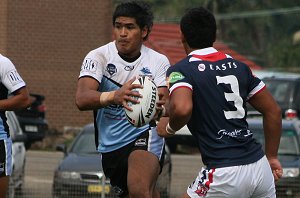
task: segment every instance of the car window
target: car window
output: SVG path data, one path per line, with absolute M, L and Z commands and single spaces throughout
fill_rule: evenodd
M 295 131 L 290 130 L 286 130 L 284 131 L 283 131 L 281 136 L 279 149 L 278 152 L 279 155 L 299 155 L 300 153 L 299 149 L 299 144 L 297 136 Z M 254 138 L 263 145 L 263 149 L 264 147 L 264 136 L 263 131 L 259 131 L 262 129 L 255 129 L 257 130 L 253 130 Z
M 95 143 L 95 138 L 93 133 L 82 133 L 82 134 L 78 136 L 78 137 L 74 142 L 70 150 L 70 152 L 81 154 L 85 154 L 96 153 L 96 147 L 94 141 Z
M 289 103 L 289 99 L 292 89 L 293 84 L 291 82 L 287 81 L 282 81 L 272 80 L 265 79 L 264 82 L 266 85 L 268 89 L 273 96 L 279 104 L 283 105 Z

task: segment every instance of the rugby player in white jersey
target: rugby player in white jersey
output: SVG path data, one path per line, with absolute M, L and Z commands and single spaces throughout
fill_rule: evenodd
M 28 107 L 32 103 L 25 83 L 21 77 L 18 73 L 15 67 L 11 61 L 6 57 L 0 54 L 0 198 L 5 198 L 6 193 L 9 181 L 9 177 L 12 172 L 12 141 L 10 137 L 8 123 L 7 125 L 6 111 L 11 111 L 20 109 Z
M 228 55 L 216 50 L 213 45 L 216 39 L 216 22 L 212 13 L 202 7 L 190 9 L 182 18 L 180 24 L 182 35 L 182 41 L 187 57 L 168 69 L 167 75 L 170 93 L 169 108 L 169 123 L 160 122 L 159 129 L 159 134 L 165 137 L 172 136 L 182 127 L 186 124 L 198 143 L 204 166 L 198 174 L 194 182 L 188 187 L 184 197 L 228 198 L 276 198 L 274 180 L 278 180 L 282 175 L 282 168 L 277 156 L 281 133 L 281 110 L 261 80 L 253 76 L 249 67 Z M 248 130 L 246 101 L 262 113 L 265 136 L 265 153 L 261 146 L 253 137 L 252 131 Z
M 80 110 L 94 110 L 96 147 L 102 156 L 102 164 L 105 175 L 109 178 L 114 191 L 121 197 L 142 198 L 161 197 L 155 187 L 158 176 L 161 170 L 164 156 L 164 139 L 157 135 L 155 124 L 137 128 L 133 126 L 126 120 L 124 108 L 131 109 L 125 102 L 130 101 L 135 103 L 139 101 L 130 96 L 141 96 L 132 90 L 141 86 L 131 84 L 137 76 L 141 76 L 145 75 L 151 77 L 154 81 L 158 88 L 161 98 L 157 105 L 158 112 L 162 111 L 162 106 L 168 98 L 168 90 L 166 84 L 165 73 L 170 64 L 167 57 L 145 46 L 143 43 L 148 37 L 153 24 L 153 14 L 148 5 L 142 2 L 124 2 L 116 7 L 113 16 L 113 31 L 115 40 L 107 44 L 89 52 L 84 59 L 81 69 L 77 86 L 76 103 Z

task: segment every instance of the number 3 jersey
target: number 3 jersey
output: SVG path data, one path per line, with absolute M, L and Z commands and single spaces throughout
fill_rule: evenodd
M 247 100 L 265 88 L 265 84 L 259 79 L 252 75 L 251 71 L 247 65 L 234 59 L 228 55 L 218 51 L 212 47 L 193 51 L 184 59 L 168 69 L 167 75 L 170 93 L 179 88 L 186 88 L 192 91 L 193 108 L 191 118 L 187 125 L 192 134 L 197 140 L 204 164 L 210 168 L 215 168 L 248 164 L 255 162 L 264 155 L 261 145 L 253 139 L 252 133 L 248 128 L 246 117 L 247 112 L 246 107 Z
M 148 76 L 153 79 L 157 87 L 166 87 L 166 71 L 170 65 L 167 57 L 143 45 L 141 49 L 141 54 L 139 58 L 132 62 L 128 62 L 122 59 L 118 54 L 115 42 L 111 42 L 90 52 L 89 52 L 85 58 L 82 65 L 79 78 L 87 76 L 93 78 L 99 82 L 100 86 L 98 91 L 103 92 L 110 92 L 119 89 L 124 84 L 135 77 L 142 76 Z M 137 128 L 131 125 L 126 118 L 124 109 L 122 105 L 112 105 L 99 109 L 95 111 L 96 144 L 98 151 L 106 153 L 106 152 L 110 152 L 122 147 L 132 142 L 143 132 L 149 129 L 149 124 L 139 128 Z

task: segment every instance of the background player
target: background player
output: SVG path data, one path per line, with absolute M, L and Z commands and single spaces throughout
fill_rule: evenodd
M 0 54 L 0 190 L 0 198 L 4 198 L 6 193 L 9 181 L 9 177 L 12 172 L 12 141 L 10 137 L 9 130 L 6 120 L 7 120 L 5 111 L 11 111 L 20 109 L 28 107 L 31 103 L 31 100 L 25 83 L 21 77 L 18 73 L 15 67 L 11 61 L 6 57 Z
M 188 188 L 184 197 L 224 197 L 237 198 L 258 197 L 262 198 L 271 197 L 276 197 L 274 179 L 278 180 L 282 174 L 282 169 L 277 156 L 281 133 L 281 110 L 261 80 L 253 76 L 248 66 L 219 51 L 212 47 L 216 39 L 216 22 L 212 13 L 201 7 L 189 10 L 182 18 L 180 24 L 182 35 L 182 41 L 187 57 L 168 69 L 167 75 L 170 91 L 169 122 L 166 127 L 160 125 L 160 135 L 167 137 L 172 135 L 186 124 L 194 137 L 197 139 L 203 162 L 206 166 L 199 173 L 195 180 Z M 246 105 L 247 101 L 261 113 L 263 117 L 266 145 L 264 154 L 262 146 L 253 139 L 252 132 L 248 129 Z
M 141 198 L 159 197 L 158 193 L 155 189 L 156 181 L 160 172 L 164 153 L 164 139 L 158 136 L 155 127 L 146 126 L 139 128 L 133 127 L 126 119 L 123 107 L 128 108 L 126 101 L 138 102 L 129 96 L 139 96 L 139 94 L 131 90 L 140 86 L 131 84 L 134 80 L 136 76 L 146 75 L 152 78 L 158 87 L 160 94 L 164 96 L 158 103 L 159 106 L 163 104 L 168 94 L 165 77 L 166 70 L 169 66 L 169 60 L 164 56 L 143 45 L 143 41 L 147 39 L 153 24 L 153 15 L 148 5 L 142 2 L 124 2 L 116 7 L 113 16 L 113 31 L 115 40 L 88 53 L 83 62 L 77 86 L 76 103 L 80 110 L 94 110 L 96 144 L 98 151 L 102 153 L 102 163 L 105 175 L 109 178 L 115 192 L 121 197 L 127 196 Z

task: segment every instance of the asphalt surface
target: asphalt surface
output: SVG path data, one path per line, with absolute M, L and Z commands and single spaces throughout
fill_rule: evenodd
M 48 198 L 52 197 L 51 192 L 53 176 L 54 171 L 64 154 L 58 152 L 34 151 L 28 150 L 26 156 L 25 182 L 23 195 L 19 197 L 26 198 Z M 171 154 L 172 164 L 172 171 L 171 194 L 170 198 L 179 198 L 186 191 L 186 187 L 191 183 L 198 172 L 201 169 L 202 165 L 201 159 L 199 153 L 192 154 Z

